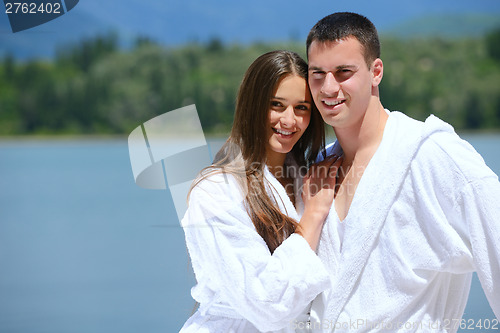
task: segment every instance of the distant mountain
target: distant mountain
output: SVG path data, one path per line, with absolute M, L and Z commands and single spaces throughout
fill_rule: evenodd
M 475 37 L 483 35 L 487 32 L 496 28 L 500 28 L 500 15 L 474 14 L 449 14 L 447 15 L 434 15 L 423 17 L 405 22 L 385 31 L 385 34 L 400 37 L 428 37 L 432 36 L 437 37 L 453 38 L 464 37 Z
M 113 31 L 118 34 L 123 45 L 128 46 L 139 36 L 144 36 L 165 45 L 173 46 L 192 41 L 205 42 L 215 37 L 226 43 L 245 43 L 261 41 L 305 40 L 308 31 L 317 20 L 329 13 L 337 11 L 354 11 L 367 16 L 374 22 L 382 34 L 386 32 L 406 37 L 410 36 L 440 33 L 464 36 L 482 33 L 500 19 L 500 0 L 475 0 L 473 6 L 467 1 L 445 0 L 396 1 L 390 0 L 353 0 L 341 2 L 337 0 L 316 0 L 307 6 L 300 2 L 292 2 L 284 0 L 255 0 L 251 2 L 240 2 L 232 0 L 216 0 L 212 1 L 196 0 L 81 0 L 75 8 L 60 18 L 29 30 L 13 34 L 10 29 L 7 16 L 4 12 L 0 13 L 0 57 L 9 53 L 20 59 L 39 57 L 52 58 L 57 47 L 76 43 L 82 39 Z M 439 17 L 447 17 L 450 12 L 453 18 L 439 21 Z

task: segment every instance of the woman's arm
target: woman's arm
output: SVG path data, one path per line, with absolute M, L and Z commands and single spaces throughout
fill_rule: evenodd
M 335 192 L 336 178 L 337 171 L 342 162 L 342 157 L 334 156 L 312 166 L 304 179 L 303 186 L 302 197 L 305 205 L 305 209 L 296 232 L 307 240 L 311 248 L 315 251 L 317 247 L 324 222 L 330 210 L 333 200 Z
M 236 194 L 234 180 L 233 184 L 217 183 L 206 181 L 191 192 L 189 208 L 183 221 L 187 244 L 198 283 L 207 286 L 216 293 L 219 301 L 227 304 L 261 331 L 279 330 L 288 326 L 307 306 L 318 294 L 329 287 L 330 283 L 328 274 L 321 262 L 304 238 L 298 235 L 293 235 L 288 238 L 271 254 L 265 242 L 255 229 L 242 201 L 242 196 Z

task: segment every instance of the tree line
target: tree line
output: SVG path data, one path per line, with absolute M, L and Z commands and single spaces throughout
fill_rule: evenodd
M 127 134 L 141 123 L 166 112 L 190 104 L 196 104 L 202 125 L 207 134 L 227 133 L 232 123 L 236 93 L 244 72 L 253 60 L 261 54 L 274 49 L 289 49 L 305 56 L 305 45 L 299 42 L 269 43 L 256 43 L 249 45 L 225 44 L 216 38 L 207 43 L 191 43 L 177 47 L 165 47 L 145 38 L 137 39 L 132 48 L 126 50 L 120 49 L 118 36 L 112 33 L 81 41 L 76 45 L 59 49 L 53 60 L 33 60 L 22 62 L 6 55 L 0 62 L 0 135 L 53 134 Z M 431 113 L 449 122 L 458 130 L 500 130 L 500 27 L 480 38 L 445 39 L 441 38 L 409 39 L 382 37 L 382 58 L 384 62 L 384 77 L 381 87 L 382 105 L 392 110 L 399 110 L 422 121 Z

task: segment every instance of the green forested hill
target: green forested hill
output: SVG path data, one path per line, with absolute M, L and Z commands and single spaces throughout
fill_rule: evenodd
M 190 104 L 196 104 L 204 128 L 207 133 L 227 132 L 231 125 L 236 93 L 244 71 L 258 55 L 273 49 L 291 49 L 304 55 L 304 45 L 300 43 L 253 44 L 248 46 L 226 45 L 217 40 L 204 44 L 191 44 L 175 48 L 165 48 L 145 40 L 138 40 L 135 47 L 127 51 L 119 50 L 116 36 L 108 35 L 85 41 L 58 54 L 53 61 L 17 62 L 13 57 L 4 57 L 0 63 L 0 135 L 53 134 L 126 134 L 141 123 L 165 112 Z M 500 29 L 491 32 L 486 36 L 464 39 L 420 39 L 382 38 L 382 46 L 385 74 L 381 89 L 382 102 L 386 108 L 402 111 L 421 120 L 432 113 L 451 123 L 458 129 L 500 129 Z

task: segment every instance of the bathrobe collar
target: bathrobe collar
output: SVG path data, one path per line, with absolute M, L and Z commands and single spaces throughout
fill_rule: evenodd
M 294 168 L 297 170 L 296 177 L 294 177 L 294 185 L 295 207 L 290 199 L 284 187 L 274 176 L 269 170 L 266 164 L 264 168 L 264 175 L 266 182 L 266 188 L 272 199 L 274 197 L 276 203 L 282 212 L 298 222 L 303 213 L 304 205 L 301 194 L 302 182 L 302 173 L 304 168 L 299 167 L 291 153 L 288 153 L 285 162 L 285 167 Z
M 320 317 L 331 322 L 336 322 L 340 313 L 347 302 L 366 263 L 371 252 L 375 245 L 388 213 L 397 196 L 410 167 L 411 162 L 417 152 L 422 141 L 436 131 L 449 131 L 451 127 L 434 116 L 430 116 L 425 123 L 412 119 L 397 111 L 389 112 L 389 116 L 381 143 L 368 165 L 359 183 L 348 214 L 345 220 L 346 226 L 341 254 L 333 241 L 331 232 L 324 232 L 320 241 L 325 248 L 326 253 L 337 253 L 333 257 L 339 257 L 339 261 L 336 269 L 329 272 L 336 272 L 332 278 L 332 289 L 319 297 L 314 302 L 313 307 Z M 330 217 L 327 223 L 331 223 L 334 219 Z M 330 214 L 336 214 L 334 207 Z M 329 266 L 335 265 L 329 262 Z

